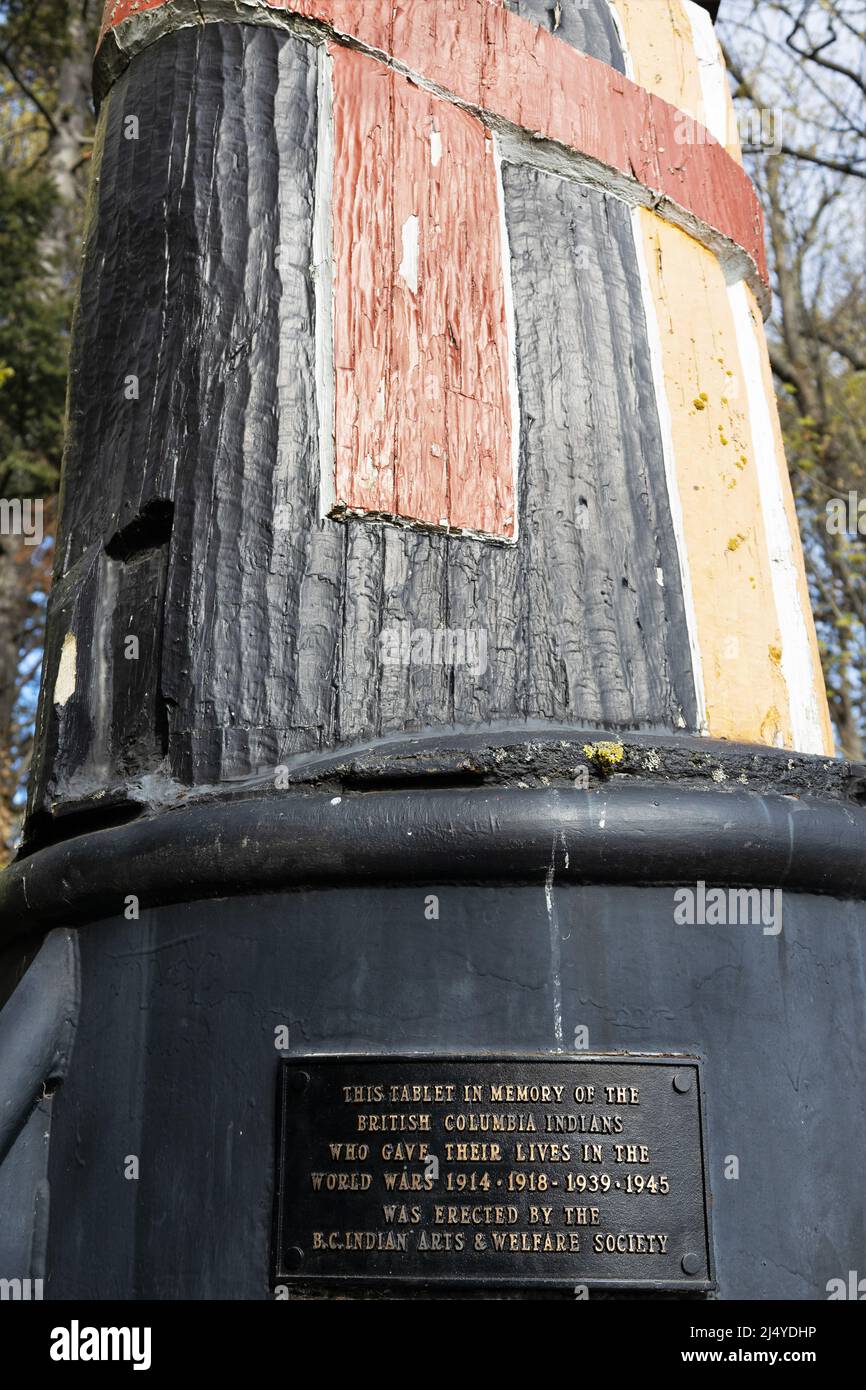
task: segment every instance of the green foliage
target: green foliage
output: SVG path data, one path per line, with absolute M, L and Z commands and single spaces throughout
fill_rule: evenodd
M 55 197 L 50 181 L 38 175 L 13 173 L 0 168 L 0 397 L 0 495 L 29 495 L 51 493 L 56 487 L 62 451 L 71 304 L 67 295 L 58 293 L 55 282 L 40 259 L 40 242 L 52 214 Z
M 57 116 L 60 66 L 69 49 L 70 0 L 0 0 L 0 164 L 8 168 L 31 170 L 44 156 L 52 134 L 51 124 Z

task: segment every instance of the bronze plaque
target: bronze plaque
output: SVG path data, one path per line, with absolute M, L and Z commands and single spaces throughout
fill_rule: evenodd
M 712 1286 L 699 1062 L 694 1057 L 616 1056 L 603 1057 L 463 1058 L 305 1058 L 281 1063 L 276 1223 L 276 1280 L 284 1281 L 591 1287 L 706 1290 Z

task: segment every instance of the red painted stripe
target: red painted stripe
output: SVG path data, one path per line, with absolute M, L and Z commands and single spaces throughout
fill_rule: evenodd
M 336 498 L 338 506 L 510 539 L 515 533 L 508 371 L 508 345 L 496 175 L 491 138 L 479 120 L 449 102 L 434 97 L 373 58 L 333 45 L 333 211 Z
M 338 32 L 385 53 L 465 103 L 583 153 L 635 180 L 657 195 L 664 195 L 750 254 L 766 285 L 767 277 L 762 214 L 755 190 L 744 170 L 708 132 L 669 103 L 501 6 L 500 0 L 412 0 L 411 4 L 395 5 L 386 0 L 252 0 L 239 0 L 237 18 L 242 20 L 245 7 L 283 10 L 328 24 Z M 134 16 L 160 7 L 170 0 L 108 0 L 102 34 Z M 684 129 L 697 136 L 681 143 Z

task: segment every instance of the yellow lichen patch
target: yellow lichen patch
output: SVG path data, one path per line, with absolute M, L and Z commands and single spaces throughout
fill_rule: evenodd
M 746 535 L 739 533 L 738 534 L 730 538 L 727 543 L 727 550 L 734 553 L 747 539 Z
M 623 761 L 624 753 L 624 747 L 622 743 L 609 741 L 600 741 L 595 743 L 583 745 L 583 752 L 587 758 L 600 773 L 609 774 L 617 765 Z
M 777 645 L 770 645 L 768 649 L 770 659 L 777 667 L 781 667 L 782 650 L 781 646 Z

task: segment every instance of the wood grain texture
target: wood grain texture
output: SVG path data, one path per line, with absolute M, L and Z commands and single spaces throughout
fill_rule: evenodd
M 515 547 L 352 521 L 320 520 L 312 251 L 317 119 L 315 48 L 267 28 L 209 26 L 180 33 L 138 56 L 113 91 L 102 115 L 102 154 L 73 351 L 71 438 L 66 463 L 56 586 L 52 598 L 31 812 L 62 806 L 160 768 L 185 784 L 230 780 L 279 763 L 293 751 L 312 751 L 397 731 L 543 719 L 617 726 L 694 727 L 695 709 L 628 210 L 605 196 L 523 168 L 505 167 L 521 390 L 521 508 L 527 522 Z M 483 632 L 486 662 L 382 661 L 383 633 Z M 71 630 L 79 639 L 76 693 L 61 707 L 51 698 L 64 639 Z M 147 498 L 172 508 L 169 526 L 153 512 L 131 554 L 115 542 L 121 517 L 129 540 Z M 122 640 L 133 624 L 143 637 L 139 664 L 123 660 Z M 141 377 L 140 400 L 119 405 L 129 371 Z M 141 141 L 123 139 L 123 118 L 138 113 Z
M 653 20 L 648 24 L 645 0 L 614 0 L 614 7 L 623 30 L 630 64 L 629 70 L 635 81 L 689 115 L 695 122 L 714 130 L 730 156 L 741 165 L 742 157 L 735 113 L 729 87 L 724 78 L 721 93 L 725 111 L 724 131 L 715 131 L 711 113 L 707 112 L 698 54 L 685 0 L 653 0 Z
M 483 0 L 419 0 L 411 5 L 394 7 L 365 0 L 244 0 L 210 0 L 158 14 L 165 0 L 108 0 L 103 34 L 116 30 L 120 42 L 147 45 L 178 24 L 242 20 L 285 25 L 287 14 L 311 21 L 410 70 L 472 108 L 581 153 L 666 200 L 669 213 L 699 224 L 712 242 L 716 234 L 746 251 L 761 283 L 768 284 L 761 209 L 754 187 L 743 169 L 703 127 L 683 126 L 683 113 L 661 97 L 625 77 L 619 71 L 506 8 Z
M 792 747 L 789 695 L 780 669 L 781 639 L 764 529 L 748 400 L 724 276 L 715 258 L 683 233 L 646 211 L 638 214 L 653 299 L 657 307 L 665 385 L 671 410 L 673 443 L 703 669 L 709 731 L 713 736 Z
M 509 355 L 497 185 L 492 138 L 478 120 L 451 104 L 431 96 L 378 62 L 357 52 L 332 48 L 333 112 L 333 217 L 336 509 L 364 512 L 511 539 L 515 531 Z
M 505 7 L 522 18 L 550 31 L 556 38 L 581 52 L 589 54 L 624 74 L 625 69 L 622 51 L 610 5 L 607 0 L 560 0 L 558 5 L 550 0 L 505 0 Z
M 562 697 L 598 714 L 615 695 L 625 673 L 630 699 L 640 706 L 666 687 L 678 690 L 686 723 L 694 720 L 690 664 L 647 339 L 629 213 L 615 200 L 532 169 L 505 165 L 503 173 L 511 248 L 522 412 L 529 586 L 537 592 L 540 613 L 561 611 L 559 632 L 547 623 L 533 624 L 529 685 L 561 682 Z M 592 646 L 595 659 L 587 665 L 579 654 Z

